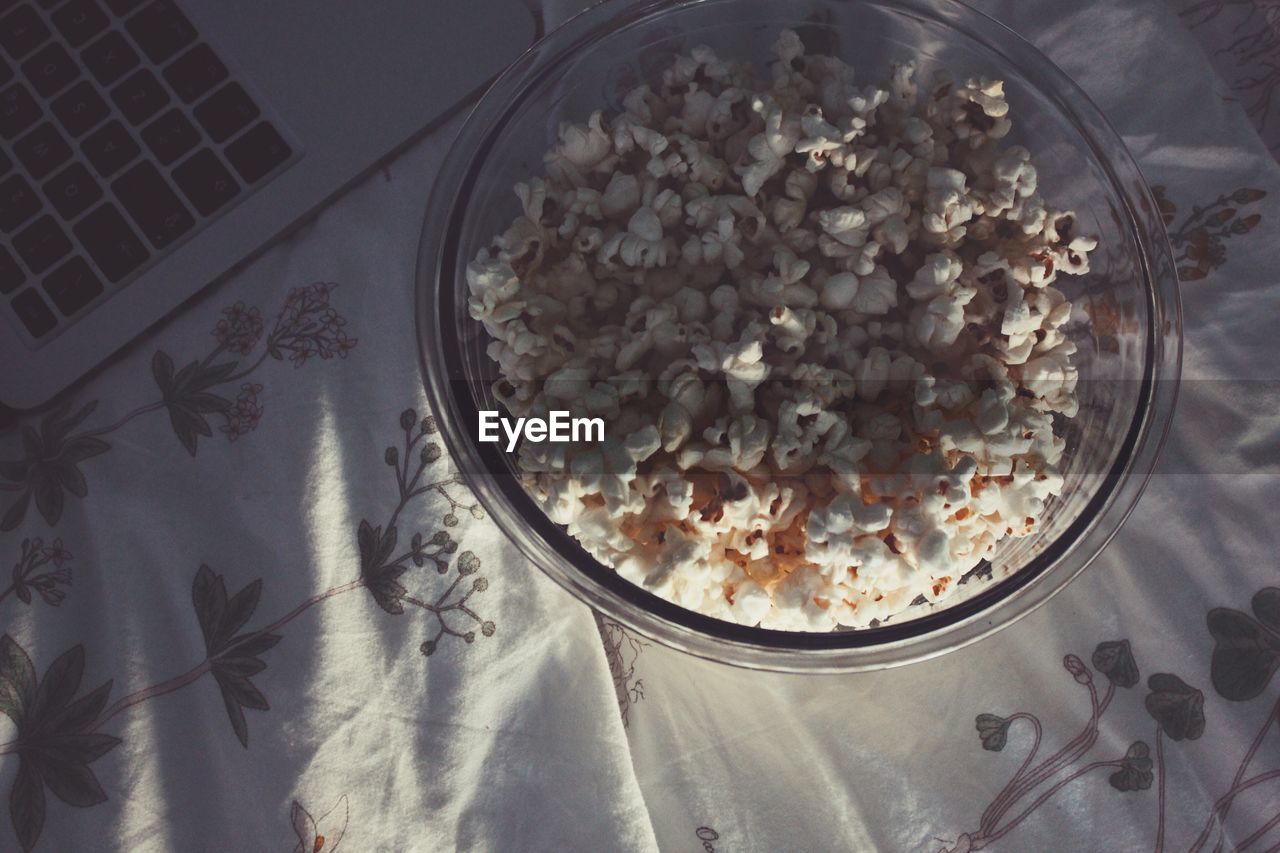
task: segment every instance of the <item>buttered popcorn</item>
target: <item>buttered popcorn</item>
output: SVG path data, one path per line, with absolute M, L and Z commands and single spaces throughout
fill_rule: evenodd
M 1076 415 L 1074 346 L 1063 332 L 1072 306 L 1053 284 L 1059 275 L 1084 273 L 1096 241 L 1079 234 L 1073 214 L 1046 206 L 1028 150 L 1001 144 L 1012 124 L 1001 81 L 936 76 L 931 86 L 917 82 L 913 62 L 894 65 L 884 83 L 860 86 L 840 59 L 807 54 L 795 32 L 782 32 L 768 80 L 702 46 L 677 59 L 656 88 L 641 86 L 626 96 L 621 114 L 565 125 L 545 159 L 545 175 L 515 188 L 524 212 L 467 269 L 471 314 L 493 336 L 488 351 L 503 373 L 493 392 L 514 416 L 542 415 L 558 408 L 607 419 L 606 441 L 593 445 L 522 444 L 517 456 L 527 489 L 590 553 L 626 578 L 675 603 L 727 620 L 779 629 L 819 631 L 883 622 L 916 603 L 944 600 L 1003 539 L 1036 533 L 1050 499 L 1061 491 L 1064 442 L 1053 421 Z

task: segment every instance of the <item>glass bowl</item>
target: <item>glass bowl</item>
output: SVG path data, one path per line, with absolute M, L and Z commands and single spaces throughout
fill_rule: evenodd
M 531 562 L 570 592 L 606 616 L 664 644 L 729 664 L 792 671 L 847 671 L 895 666 L 952 651 L 1005 627 L 1042 604 L 1083 571 L 1120 527 L 1137 500 L 1152 470 L 1174 408 L 1181 358 L 1181 315 L 1173 260 L 1153 197 L 1118 135 L 1084 94 L 1041 53 L 1000 24 L 954 0 L 671 0 L 648 4 L 609 0 L 573 18 L 533 46 L 492 85 L 466 121 L 441 167 L 425 216 L 417 270 L 416 319 L 426 389 L 452 457 L 490 516 Z M 1003 543 L 991 560 L 996 580 L 967 582 L 939 605 L 919 604 L 877 626 L 813 634 L 744 627 L 693 612 L 650 594 L 596 561 L 523 491 L 512 459 L 497 446 L 477 441 L 478 411 L 500 409 L 489 388 L 500 375 L 484 351 L 489 336 L 467 313 L 466 263 L 520 212 L 512 185 L 542 172 L 542 155 L 555 141 L 560 120 L 584 121 L 594 109 L 619 109 L 622 94 L 641 82 L 652 82 L 676 54 L 707 43 L 723 57 L 763 62 L 782 28 L 797 29 L 810 52 L 838 55 L 852 64 L 862 80 L 879 79 L 892 60 L 916 59 L 923 81 L 936 69 L 1004 79 L 1015 129 L 1007 141 L 1031 150 L 1045 199 L 1057 209 L 1074 209 L 1081 232 L 1100 238 L 1090 274 L 1055 283 L 1078 306 L 1069 331 L 1078 346 L 1080 415 L 1066 422 L 1065 490 L 1047 511 L 1039 535 Z

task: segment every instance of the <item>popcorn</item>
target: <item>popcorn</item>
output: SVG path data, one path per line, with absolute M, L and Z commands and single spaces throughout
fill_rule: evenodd
M 1086 271 L 1096 243 L 1071 213 L 1046 206 L 1029 150 L 1000 143 L 1012 127 L 1003 82 L 983 79 L 917 81 L 915 63 L 894 64 L 883 83 L 855 86 L 853 70 L 837 58 L 808 54 L 796 32 L 781 32 L 767 80 L 701 46 L 677 58 L 653 86 L 638 86 L 624 97 L 622 114 L 564 123 L 544 160 L 545 174 L 515 186 L 521 215 L 467 266 L 468 310 L 493 338 L 486 349 L 502 372 L 492 394 L 510 412 L 526 416 L 569 407 L 606 420 L 606 441 L 593 445 L 526 443 L 516 453 L 525 486 L 545 512 L 597 559 L 655 594 L 714 617 L 781 630 L 821 631 L 871 626 L 947 599 L 1005 539 L 1035 535 L 1063 486 L 1061 422 L 1078 411 L 1070 303 L 1054 282 Z

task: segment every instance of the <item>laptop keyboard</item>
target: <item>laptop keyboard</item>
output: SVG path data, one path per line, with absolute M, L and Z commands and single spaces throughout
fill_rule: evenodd
M 0 0 L 0 313 L 9 313 L 33 348 L 47 342 L 208 223 L 275 176 L 294 159 L 295 149 L 265 115 L 259 98 L 248 92 L 173 0 Z

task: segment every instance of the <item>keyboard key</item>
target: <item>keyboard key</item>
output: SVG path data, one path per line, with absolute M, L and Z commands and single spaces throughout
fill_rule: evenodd
M 130 168 L 111 184 L 117 197 L 143 233 L 156 249 L 163 249 L 194 226 L 194 218 L 151 162 L 143 161 Z
M 6 233 L 11 232 L 41 209 L 41 201 L 24 177 L 15 173 L 0 183 L 0 226 Z
M 88 81 L 80 81 L 52 102 L 52 111 L 67 132 L 74 137 L 78 137 L 99 124 L 109 116 L 111 110 L 94 87 Z
M 12 139 L 29 127 L 40 117 L 42 111 L 25 86 L 20 83 L 16 83 L 0 93 L 0 134 L 6 139 Z
M 73 48 L 78 48 L 107 27 L 110 21 L 105 13 L 91 0 L 72 0 L 53 12 L 51 19 L 54 26 Z
M 207 45 L 199 44 L 170 64 L 163 72 L 165 79 L 183 101 L 190 104 L 227 78 L 228 72 L 225 66 Z
M 144 0 L 106 0 L 106 4 L 109 10 L 117 16 L 123 16 L 141 4 Z
M 183 48 L 196 40 L 196 30 L 182 12 L 169 0 L 158 0 L 140 11 L 126 22 L 126 29 L 151 61 L 158 64 L 165 62 Z
M 149 252 L 122 215 L 113 205 L 105 204 L 87 215 L 73 227 L 73 232 L 110 283 L 117 283 L 149 258 Z
M 25 275 L 10 252 L 5 247 L 0 247 L 0 294 L 12 293 L 25 279 Z
M 53 95 L 79 76 L 79 67 L 62 45 L 51 41 L 22 63 L 22 69 L 27 79 L 39 95 L 46 97 Z
M 169 110 L 144 129 L 141 134 L 143 140 L 155 156 L 161 165 L 169 165 L 194 148 L 201 140 L 200 133 L 181 111 L 175 108 Z
M 84 49 L 81 54 L 81 58 L 99 84 L 108 86 L 114 83 L 139 64 L 140 58 L 134 49 L 120 33 L 111 31 Z
M 13 59 L 21 59 L 46 41 L 51 34 L 48 28 L 38 14 L 29 6 L 24 5 L 13 11 L 0 20 L 0 44 Z
M 208 216 L 236 196 L 239 191 L 237 183 L 230 173 L 213 152 L 204 148 L 173 170 L 172 177 L 180 189 L 201 215 Z
M 13 299 L 11 303 L 12 308 L 33 338 L 39 338 L 51 331 L 57 324 L 56 318 L 51 310 L 40 297 L 36 290 L 28 288 Z
M 39 181 L 72 156 L 70 147 L 51 122 L 44 122 L 15 143 L 13 149 L 17 157 L 26 167 L 32 178 Z
M 38 218 L 16 234 L 13 240 L 13 246 L 32 272 L 38 274 L 43 272 L 71 251 L 72 247 L 70 241 L 57 222 L 49 214 Z
M 224 86 L 195 108 L 194 113 L 196 119 L 215 142 L 224 142 L 259 116 L 259 110 L 241 86 L 233 83 Z
M 73 164 L 57 174 L 43 185 L 44 194 L 64 220 L 72 220 L 102 197 L 102 189 L 86 168 L 80 163 Z
M 247 183 L 254 183 L 288 160 L 292 153 L 291 149 L 273 126 L 266 122 L 261 122 L 226 148 L 225 153 L 234 168 Z
M 85 260 L 79 257 L 74 257 L 55 269 L 44 281 L 44 289 L 63 316 L 69 317 L 82 308 L 103 292 L 103 285 Z
M 169 96 L 157 79 L 150 71 L 143 69 L 135 72 L 114 88 L 111 92 L 112 99 L 132 124 L 137 125 L 149 118 L 168 103 Z
M 85 138 L 81 144 L 82 150 L 99 175 L 105 178 L 110 176 L 129 163 L 139 154 L 141 149 L 131 135 L 118 121 L 112 120 L 99 128 Z

